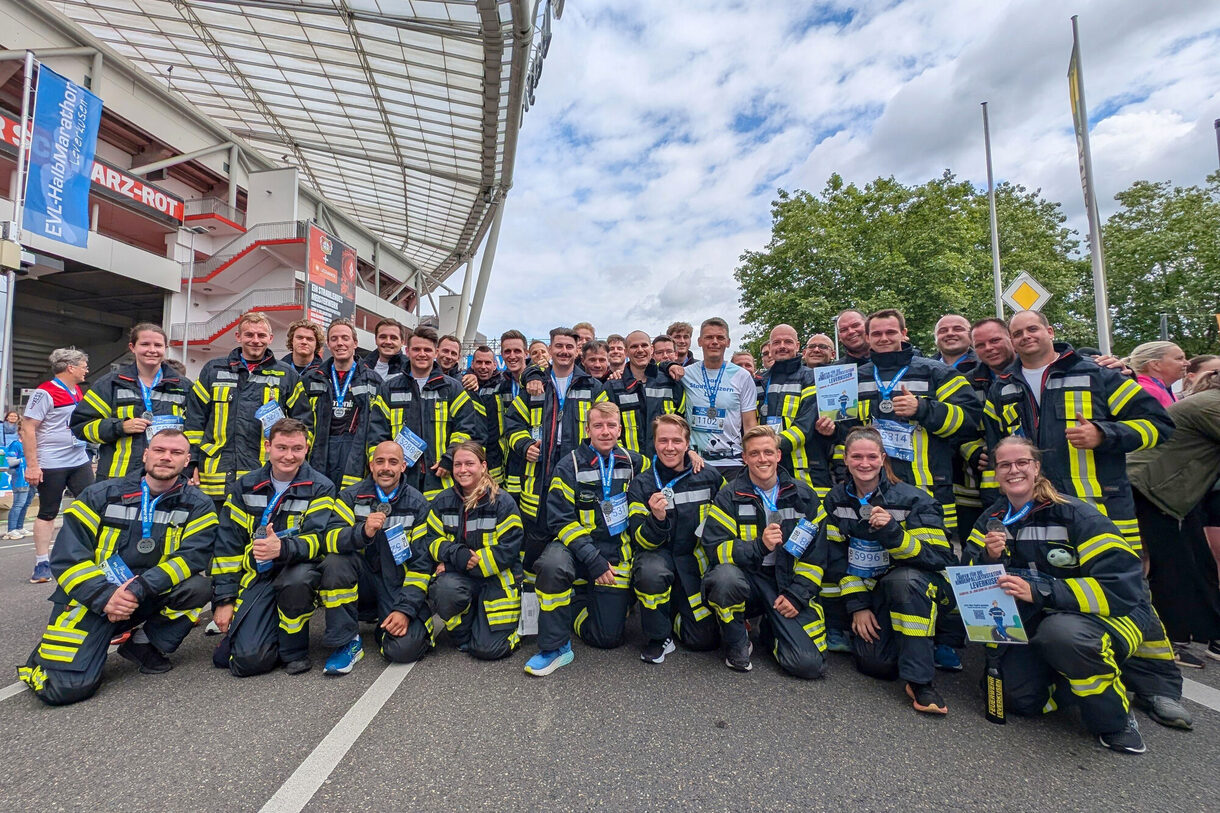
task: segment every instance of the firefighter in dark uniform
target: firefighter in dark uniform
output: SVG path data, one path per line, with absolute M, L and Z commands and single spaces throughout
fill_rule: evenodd
M 628 487 L 638 472 L 646 471 L 649 463 L 637 454 L 617 446 L 621 431 L 618 406 L 604 402 L 590 406 L 586 428 L 589 439 L 558 462 L 547 498 L 547 518 L 554 538 L 537 559 L 536 591 L 540 608 L 538 640 L 539 652 L 527 661 L 525 672 L 540 677 L 572 662 L 571 634 L 573 629 L 587 645 L 610 649 L 622 644 L 627 613 L 632 603 L 631 582 L 632 554 L 628 528 Z
M 503 484 L 505 476 L 505 434 L 504 413 L 506 406 L 511 404 L 511 398 L 505 395 L 512 393 L 512 383 L 510 373 L 498 371 L 495 353 L 484 344 L 474 350 L 469 374 L 474 376 L 475 382 L 473 390 L 467 388 L 472 394 L 472 403 L 483 425 L 483 439 L 489 474 L 497 484 Z M 505 388 L 506 378 L 509 385 Z
M 340 490 L 364 479 L 370 450 L 369 430 L 375 402 L 382 382 L 374 371 L 355 361 L 356 339 L 354 325 L 348 320 L 336 320 L 327 328 L 327 344 L 332 356 L 304 374 L 303 384 L 313 418 L 314 434 L 310 465 L 323 474 Z
M 361 617 L 372 616 L 378 623 L 376 635 L 382 655 L 391 662 L 408 663 L 422 658 L 432 646 L 432 615 L 427 603 L 427 592 L 434 565 L 422 541 L 429 504 L 407 480 L 402 447 L 394 441 L 384 441 L 375 447 L 370 465 L 370 477 L 339 492 L 326 534 L 320 592 L 327 622 L 323 645 L 334 650 L 324 666 L 326 675 L 347 675 L 364 654 L 358 625 Z
M 98 445 L 96 481 L 138 473 L 151 430 L 171 427 L 182 428 L 191 381 L 178 375 L 165 361 L 167 341 L 163 328 L 149 323 L 141 323 L 132 328 L 128 348 L 135 358 L 135 362 L 103 376 L 92 385 L 70 417 L 70 429 L 76 438 Z
M 263 313 L 249 312 L 240 317 L 236 334 L 240 346 L 224 358 L 210 360 L 203 367 L 187 401 L 185 432 L 193 447 L 193 463 L 200 488 L 219 505 L 224 499 L 227 484 L 266 463 L 264 438 L 271 426 L 282 417 L 290 417 L 302 421 L 313 431 L 312 417 L 308 401 L 296 372 L 275 359 L 269 348 L 272 338 L 270 323 Z
M 918 712 L 947 714 L 947 705 L 933 684 L 935 669 L 933 647 L 938 605 L 952 605 L 952 591 L 938 571 L 956 562 L 936 502 L 925 492 L 900 481 L 892 474 L 880 435 L 870 427 L 850 431 L 845 441 L 845 459 L 850 481 L 836 486 L 826 498 L 827 580 L 837 581 L 846 612 L 852 617 L 852 653 L 858 671 L 887 681 L 897 677 L 906 682 L 906 692 Z
M 1015 599 L 1031 645 L 1002 647 L 999 654 L 1005 707 L 1019 714 L 1035 715 L 1074 701 L 1086 726 L 1107 748 L 1126 753 L 1143 753 L 1145 746 L 1130 708 L 1123 673 L 1153 617 L 1139 557 L 1112 522 L 1087 503 L 1060 494 L 1042 474 L 1041 453 L 1028 437 L 1008 437 L 992 448 L 998 484 L 1003 496 L 981 515 L 966 544 L 968 564 L 1004 564 L 1006 572 L 998 584 Z
M 455 485 L 431 500 L 422 542 L 437 565 L 437 574 L 429 589 L 430 600 L 458 648 L 481 660 L 493 660 L 509 656 L 519 644 L 518 627 L 521 606 L 520 587 L 522 580 L 520 554 L 524 532 L 515 502 L 491 478 L 483 448 L 471 440 L 457 446 L 453 451 Z
M 778 434 L 783 455 L 781 465 L 796 479 L 811 487 L 820 498 L 824 498 L 831 488 L 831 462 L 834 447 L 835 421 L 829 418 L 820 417 L 817 401 L 817 392 L 813 370 L 805 366 L 799 355 L 799 343 L 795 329 L 788 325 L 778 325 L 770 333 L 772 364 L 765 375 L 757 379 L 759 397 L 757 414 L 759 423 L 773 427 Z
M 215 541 L 217 518 L 212 501 L 182 475 L 190 456 L 190 444 L 180 430 L 171 428 L 155 433 L 143 456 L 144 474 L 111 479 L 87 487 L 67 511 L 51 555 L 51 566 L 57 583 L 50 620 L 40 642 L 18 674 L 40 699 L 50 705 L 64 705 L 90 698 L 99 688 L 110 642 L 115 636 L 142 625 L 117 651 L 139 665 L 141 673 L 158 674 L 173 668 L 166 655 L 178 649 L 212 594 L 207 572 Z
M 656 416 L 669 413 L 681 413 L 684 409 L 684 387 L 661 374 L 655 362 L 651 360 L 653 344 L 645 331 L 632 331 L 625 339 L 627 359 L 620 378 L 605 382 L 608 399 L 619 407 L 623 422 L 623 437 L 620 445 L 627 449 L 648 457 L 654 453 L 651 431 Z
M 1131 489 L 1126 470 L 1126 453 L 1151 448 L 1168 439 L 1173 429 L 1172 421 L 1158 402 L 1133 380 L 1079 356 L 1070 345 L 1054 342 L 1054 330 L 1041 313 L 1026 310 L 1011 317 L 1009 328 L 1017 358 L 993 383 L 985 406 L 984 423 L 988 447 L 993 449 L 1003 437 L 1015 435 L 1029 438 L 1045 453 L 1043 473 L 1058 491 L 1085 501 L 1110 518 L 1137 555 L 1142 548 Z M 1181 703 L 1182 679 L 1163 625 L 1153 611 L 1140 643 L 1122 668 L 1126 684 L 1157 721 L 1171 727 L 1190 728 L 1192 717 Z
M 289 674 L 299 674 L 310 670 L 308 622 L 316 605 L 323 539 L 334 504 L 334 486 L 328 478 L 305 462 L 308 451 L 308 431 L 301 422 L 285 418 L 275 423 L 266 442 L 268 463 L 232 482 L 220 519 L 220 528 L 213 560 L 213 619 L 225 636 L 214 655 L 214 663 L 240 677 L 266 673 L 282 663 Z
M 630 539 L 635 550 L 632 579 L 634 591 L 641 606 L 641 624 L 646 640 L 640 659 L 648 663 L 661 663 L 674 649 L 674 637 L 690 650 L 702 651 L 714 649 L 720 643 L 716 620 L 710 608 L 702 601 L 702 580 L 708 570 L 708 560 L 698 538 L 715 496 L 725 484 L 717 468 L 705 465 L 696 473 L 689 453 L 690 429 L 684 418 L 674 413 L 655 417 L 648 435 L 653 439 L 656 452 L 650 470 L 636 476 L 628 490 Z
M 777 437 L 772 427 L 755 426 L 743 435 L 743 458 L 747 468 L 716 494 L 701 539 L 712 569 L 703 581 L 704 598 L 717 615 L 727 666 L 736 671 L 750 671 L 752 650 L 745 624 L 746 617 L 762 613 L 763 619 L 760 640 L 773 652 L 781 668 L 797 678 L 814 679 L 824 675 L 825 624 L 823 612 L 816 599 L 824 571 L 825 545 L 820 530 L 825 518 L 821 502 L 809 486 L 795 480 L 779 466 L 781 454 Z

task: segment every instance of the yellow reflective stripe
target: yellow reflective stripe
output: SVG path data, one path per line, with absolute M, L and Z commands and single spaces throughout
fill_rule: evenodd
M 571 588 L 559 593 L 547 593 L 541 590 L 536 589 L 536 593 L 541 611 L 554 611 L 561 607 L 569 605 L 574 593 Z
M 282 610 L 277 607 L 279 619 L 279 628 L 290 635 L 302 631 L 314 612 L 311 610 L 295 618 L 287 616 Z
M 1122 383 L 1108 396 L 1107 402 L 1112 414 L 1117 415 L 1130 401 L 1133 398 L 1142 391 L 1142 387 L 1136 382 L 1125 378 Z
M 324 606 L 328 608 L 334 608 L 356 601 L 358 597 L 358 588 L 354 586 L 349 588 L 323 589 L 319 589 L 319 595 Z
M 90 535 L 96 535 L 100 524 L 100 517 L 89 506 L 78 499 L 73 502 L 68 509 L 64 512 L 66 517 L 70 516 L 74 517 L 89 530 Z
M 211 511 L 188 523 L 185 527 L 182 534 L 183 541 L 190 536 L 203 530 L 218 524 L 218 520 L 215 512 Z
M 715 612 L 719 620 L 724 623 L 729 623 L 733 621 L 735 615 L 744 614 L 745 610 L 745 602 L 727 606 L 722 606 L 709 601 L 709 604 Z
M 1080 565 L 1082 565 L 1108 550 L 1118 550 L 1134 554 L 1128 544 L 1123 538 L 1113 534 L 1102 534 L 1085 541 L 1076 547 Z
M 1118 422 L 1134 429 L 1141 436 L 1141 444 L 1137 449 L 1146 449 L 1151 448 L 1157 445 L 1159 441 L 1159 433 L 1154 423 L 1146 419 L 1133 419 Z
M 730 538 L 716 547 L 716 559 L 719 564 L 729 564 L 733 563 L 733 556 L 734 540 Z
M 846 575 L 839 581 L 839 591 L 841 596 L 844 597 L 854 594 L 868 592 L 871 588 L 864 580 L 859 577 L 851 575 Z
M 71 566 L 60 575 L 57 581 L 62 589 L 70 595 L 75 589 L 85 582 L 95 578 L 105 578 L 104 573 L 93 561 L 84 561 Z
M 913 533 L 905 530 L 903 531 L 901 544 L 897 547 L 889 550 L 891 557 L 899 559 L 910 558 L 918 555 L 922 548 L 920 541 Z
M 634 592 L 644 607 L 649 610 L 656 610 L 670 601 L 672 593 L 672 587 L 666 589 L 663 593 L 655 594 L 644 593 L 637 588 Z
M 420 590 L 426 592 L 430 579 L 430 574 L 426 573 L 421 573 L 414 571 L 406 570 L 404 577 L 404 588 L 415 588 Z
M 823 575 L 823 570 L 820 566 L 797 560 L 794 564 L 794 575 L 799 576 L 808 580 L 816 587 L 820 587 L 821 582 Z
M 245 555 L 238 555 L 226 557 L 216 557 L 212 559 L 211 572 L 213 576 L 223 574 L 240 572 Z
M 1081 577 L 1077 578 L 1066 578 L 1062 580 L 1072 592 L 1078 603 L 1080 611 L 1104 616 L 1109 615 L 1109 608 L 1108 601 L 1098 581 L 1091 577 Z
M 335 500 L 332 507 L 333 512 L 350 526 L 354 526 L 356 519 L 353 508 L 341 500 Z
M 933 430 L 936 435 L 943 437 L 949 437 L 961 429 L 965 422 L 965 412 L 963 408 L 954 404 L 948 403 L 942 403 L 946 410 L 946 415 L 945 419 L 939 427 Z
M 917 615 L 897 613 L 891 609 L 890 613 L 892 630 L 901 634 L 913 637 L 931 637 L 934 633 L 934 624 L 931 617 L 922 617 Z
M 175 586 L 190 576 L 190 571 L 183 557 L 175 556 L 157 565 L 157 569 L 162 570 L 170 578 L 171 584 Z

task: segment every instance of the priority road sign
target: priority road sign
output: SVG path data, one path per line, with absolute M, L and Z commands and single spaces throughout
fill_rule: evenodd
M 1027 272 L 1022 272 L 1012 281 L 1003 293 L 1003 301 L 1014 311 L 1030 310 L 1040 311 L 1053 295 Z

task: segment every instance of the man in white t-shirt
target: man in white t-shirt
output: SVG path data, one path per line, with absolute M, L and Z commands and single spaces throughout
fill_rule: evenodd
M 701 323 L 698 344 L 703 352 L 703 361 L 683 367 L 679 364 L 671 365 L 666 371 L 673 379 L 681 381 L 686 391 L 686 418 L 692 430 L 691 445 L 709 464 L 716 466 L 725 478 L 730 481 L 742 468 L 742 435 L 756 424 L 757 391 L 753 377 L 748 371 L 726 360 L 725 353 L 730 341 L 727 322 L 719 317 L 712 317 Z
M 46 583 L 52 580 L 49 555 L 55 522 L 66 487 L 77 497 L 95 479 L 84 441 L 74 437 L 68 427 L 72 413 L 83 398 L 80 385 L 89 373 L 87 354 L 74 348 L 60 348 L 51 353 L 49 359 L 53 374 L 52 380 L 41 384 L 30 397 L 25 410 L 20 433 L 26 460 L 26 480 L 38 490 L 39 508 L 34 526 L 35 566 L 29 583 Z

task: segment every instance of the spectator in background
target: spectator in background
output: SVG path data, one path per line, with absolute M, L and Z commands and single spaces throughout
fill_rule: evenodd
M 31 498 L 29 485 L 24 476 L 25 462 L 23 449 L 18 431 L 20 417 L 16 410 L 10 410 L 5 416 L 4 421 L 0 428 L 0 446 L 5 452 L 13 496 L 12 505 L 8 515 L 7 532 L 1 539 L 14 540 L 33 535 L 32 531 L 24 529 L 26 514 Z
M 577 343 L 578 347 L 578 351 L 583 349 L 584 346 L 596 337 L 596 331 L 593 325 L 588 322 L 578 322 L 572 328 L 577 334 L 579 338 Z
M 1183 394 L 1189 394 L 1193 387 L 1196 380 L 1204 373 L 1211 371 L 1220 371 L 1220 356 L 1214 355 L 1200 355 L 1192 358 L 1187 362 L 1187 370 L 1183 380 Z
M 754 359 L 752 355 L 745 351 L 738 351 L 732 355 L 730 361 L 745 369 L 753 375 L 756 373 L 756 367 Z
M 1204 661 L 1189 650 L 1191 639 L 1208 644 L 1207 655 L 1220 661 L 1220 593 L 1210 551 L 1203 532 L 1204 514 L 1201 504 L 1220 475 L 1220 372 L 1210 371 L 1197 376 L 1190 394 L 1166 408 L 1176 427 L 1168 441 L 1154 448 L 1128 454 L 1128 474 L 1135 489 L 1134 495 L 1141 536 L 1150 561 L 1149 581 L 1154 605 L 1166 627 L 1179 667 L 1202 668 Z
M 1203 499 L 1202 508 L 1204 516 L 1204 531 L 1213 557 L 1216 561 L 1218 576 L 1220 578 L 1220 480 L 1218 480 Z M 1183 392 L 1186 396 L 1194 391 L 1196 382 L 1206 373 L 1212 371 L 1220 371 L 1220 355 L 1200 355 L 1190 359 L 1187 366 L 1187 371 L 1183 384 Z
M 541 340 L 534 340 L 530 343 L 528 353 L 532 363 L 544 371 L 548 368 L 550 360 L 547 344 Z
M 286 345 L 289 352 L 280 359 L 282 363 L 291 367 L 302 377 L 307 370 L 318 366 L 321 362 L 321 350 L 325 343 L 322 327 L 306 318 L 292 322 L 287 328 Z
M 1125 361 L 1135 372 L 1137 382 L 1163 406 L 1167 408 L 1178 399 L 1172 390 L 1173 385 L 1183 378 L 1187 371 L 1188 362 L 1182 350 L 1175 343 L 1164 341 L 1154 341 L 1142 344 L 1136 347 Z
M 806 343 L 802 356 L 805 366 L 812 368 L 832 363 L 835 358 L 835 350 L 834 345 L 830 337 L 822 333 L 818 333 L 811 336 Z

